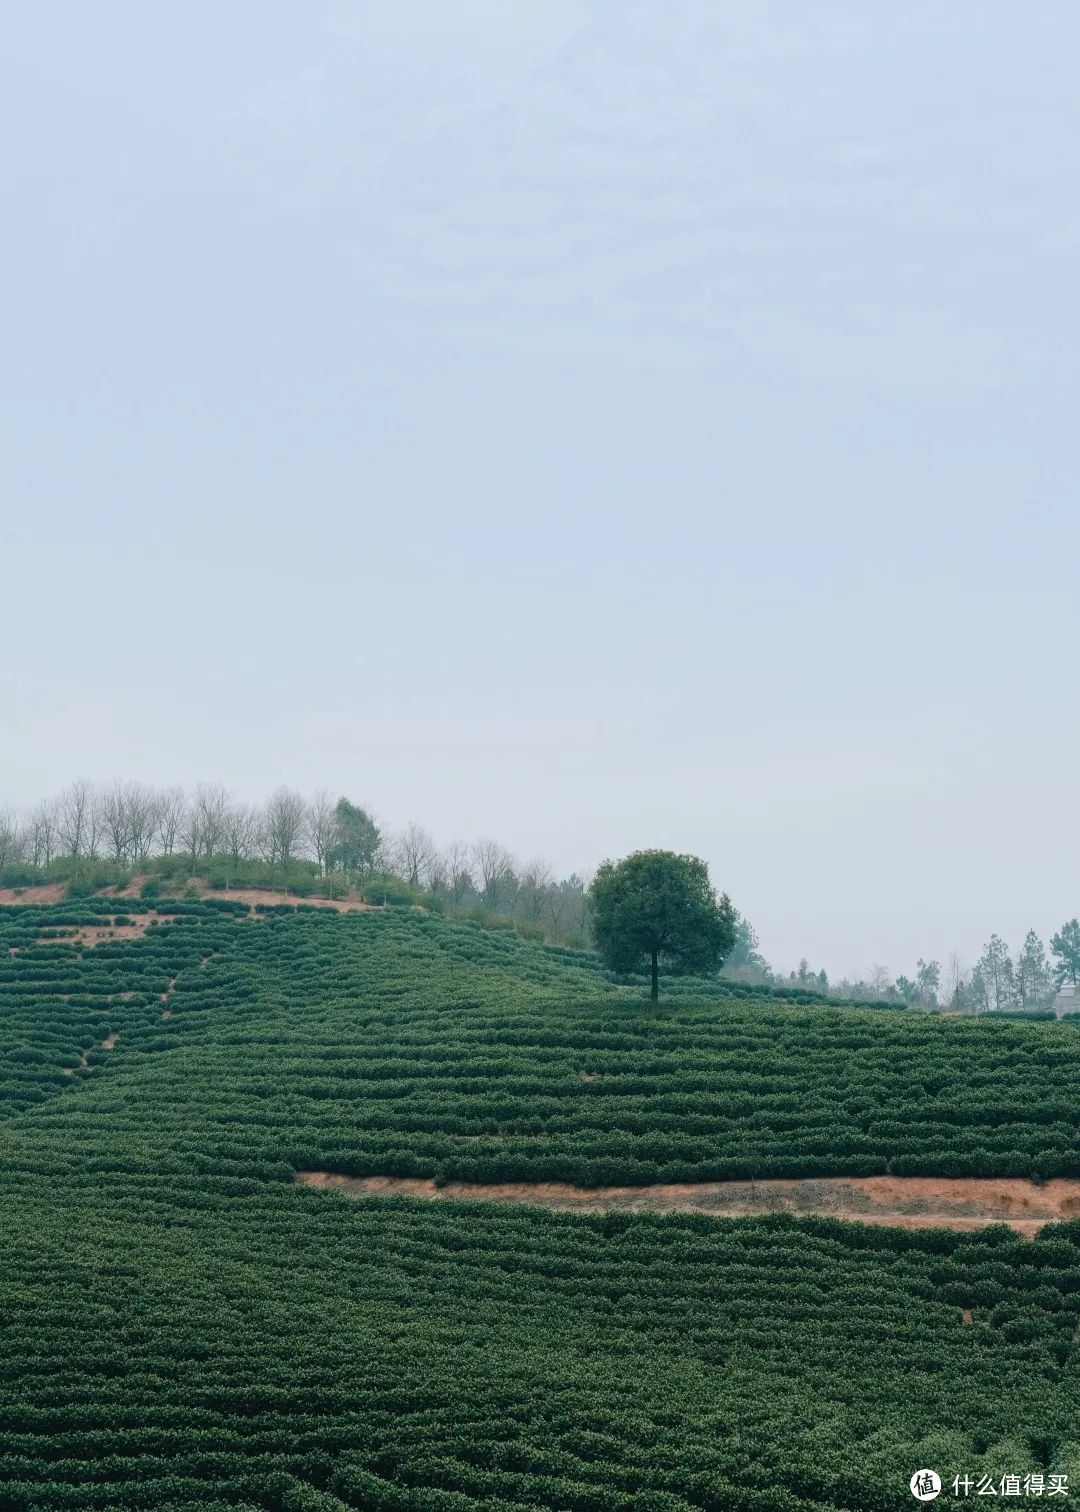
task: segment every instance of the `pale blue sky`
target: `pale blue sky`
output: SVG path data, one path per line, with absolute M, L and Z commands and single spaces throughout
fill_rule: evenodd
M 793 3 L 332 3 L 44 4 L 10 8 L 0 40 L 4 306 L 0 449 L 4 733 L 0 802 L 30 800 L 80 774 L 161 782 L 217 778 L 256 798 L 279 782 L 348 791 L 394 823 L 421 819 L 444 841 L 487 832 L 566 871 L 647 844 L 703 853 L 779 965 L 804 955 L 835 973 L 960 949 L 969 960 L 990 931 L 1049 930 L 1080 910 L 1077 792 L 1077 303 L 1080 11 L 1074 5 Z

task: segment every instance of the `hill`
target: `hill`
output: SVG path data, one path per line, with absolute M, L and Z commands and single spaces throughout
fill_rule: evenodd
M 212 1158 L 222 1172 L 285 1179 L 301 1168 L 470 1181 L 566 1181 L 585 1185 L 880 1174 L 1054 1178 L 1080 1176 L 1080 1039 L 1073 1025 L 990 1022 L 689 992 L 651 1009 L 636 989 L 614 987 L 589 958 L 547 949 L 426 914 L 393 910 L 354 914 L 217 900 L 145 904 L 90 901 L 0 912 L 0 969 L 10 1066 L 6 1100 L 59 1167 L 78 1164 L 84 1144 L 101 1166 L 110 1151 L 119 1169 L 163 1172 Z M 81 1071 L 84 1052 L 93 1066 L 109 1061 L 106 1078 Z M 115 1035 L 115 1051 L 97 1048 Z
M 466 1511 L 470 1509 L 887 1509 L 911 1505 L 908 1476 L 925 1464 L 944 1474 L 1078 1474 L 1080 1224 L 1046 1225 L 1033 1240 L 998 1225 L 972 1233 L 868 1227 L 821 1218 L 549 1213 L 525 1207 L 345 1195 L 296 1183 L 297 1172 L 586 1186 L 790 1177 L 1080 1175 L 1080 1041 L 1071 1025 L 993 1023 L 689 993 L 653 1011 L 636 989 L 613 986 L 589 960 L 412 911 L 255 910 L 239 900 L 92 900 L 0 910 L 0 1201 L 4 1326 L 0 1342 L 0 1507 Z

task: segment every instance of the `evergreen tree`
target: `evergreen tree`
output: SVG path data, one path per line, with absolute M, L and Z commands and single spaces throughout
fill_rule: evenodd
M 1065 924 L 1051 939 L 1051 948 L 1057 960 L 1055 968 L 1055 978 L 1058 987 L 1068 979 L 1075 987 L 1080 979 L 1080 922 L 1075 918 Z
M 1053 981 L 1044 943 L 1034 930 L 1029 930 L 1025 938 L 1022 950 L 1016 964 L 1016 979 L 1017 993 L 1020 1005 L 1027 1008 L 1043 1005 L 1051 999 L 1053 990 Z

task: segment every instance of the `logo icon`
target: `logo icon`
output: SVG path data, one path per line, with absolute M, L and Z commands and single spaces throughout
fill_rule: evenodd
M 941 1492 L 941 1480 L 937 1473 L 930 1469 L 922 1469 L 915 1472 L 910 1479 L 909 1485 L 913 1496 L 921 1502 L 933 1501 Z

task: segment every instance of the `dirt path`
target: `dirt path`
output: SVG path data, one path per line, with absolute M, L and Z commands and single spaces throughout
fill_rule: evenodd
M 1080 1216 L 1080 1180 L 1052 1180 L 1040 1186 L 1024 1180 L 878 1177 L 705 1183 L 586 1189 L 558 1182 L 496 1184 L 449 1183 L 438 1188 L 432 1180 L 388 1177 L 351 1178 L 327 1172 L 301 1171 L 294 1174 L 297 1183 L 358 1198 L 382 1195 L 403 1195 L 438 1200 L 473 1200 L 534 1205 L 564 1211 L 589 1212 L 623 1211 L 661 1213 L 693 1212 L 725 1217 L 777 1212 L 834 1217 L 908 1228 L 935 1227 L 966 1231 L 1002 1222 L 1031 1237 L 1045 1224 Z
M 244 903 L 253 909 L 257 904 L 270 905 L 286 903 L 292 906 L 309 905 L 343 911 L 366 911 L 380 906 L 351 897 L 330 899 L 315 897 L 302 898 L 291 894 L 285 895 L 279 890 L 244 888 L 212 888 L 202 879 L 197 876 L 192 880 L 199 898 L 231 900 Z M 100 895 L 125 900 L 138 900 L 142 885 L 151 878 L 139 874 L 123 888 L 105 888 Z M 189 882 L 160 883 L 162 894 L 169 893 L 174 889 L 177 896 L 182 896 L 189 886 Z

